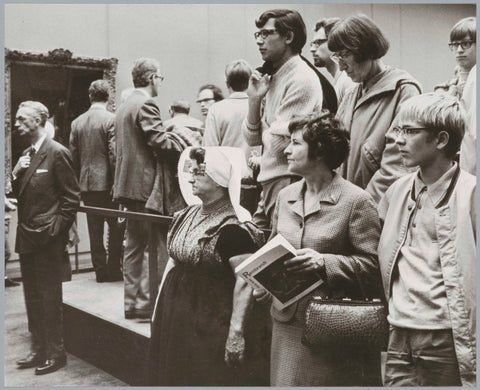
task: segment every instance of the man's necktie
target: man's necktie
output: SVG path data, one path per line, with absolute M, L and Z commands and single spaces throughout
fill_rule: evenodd
M 29 154 L 30 158 L 33 158 L 36 152 L 34 147 L 31 147 L 31 151 L 30 149 Z

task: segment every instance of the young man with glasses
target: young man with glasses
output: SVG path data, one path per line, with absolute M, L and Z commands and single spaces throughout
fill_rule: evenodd
M 384 224 L 379 244 L 378 253 L 385 294 L 389 308 L 388 320 L 391 325 L 385 372 L 385 386 L 475 386 L 476 353 L 475 322 L 476 280 L 475 276 L 476 258 L 476 244 L 475 177 L 462 170 L 454 159 L 460 147 L 465 127 L 464 112 L 458 99 L 448 94 L 430 93 L 413 97 L 403 103 L 399 113 L 400 125 L 393 130 L 405 167 L 418 167 L 417 171 L 399 179 L 386 192 L 379 205 L 379 214 Z
M 242 126 L 243 133 L 249 146 L 263 146 L 258 180 L 262 186 L 262 194 L 258 208 L 253 218 L 255 223 L 261 228 L 269 228 L 278 192 L 298 178 L 287 173 L 287 158 L 283 152 L 289 143 L 288 125 L 293 115 L 305 115 L 322 108 L 322 89 L 319 79 L 315 73 L 299 56 L 306 42 L 306 27 L 298 11 L 277 9 L 264 12 L 256 21 L 256 26 L 259 30 L 254 35 L 260 54 L 265 63 L 261 69 L 253 72 L 247 89 L 248 101 L 248 110 L 247 117 Z
M 339 69 L 338 60 L 337 62 L 332 59 L 333 54 L 328 48 L 328 36 L 330 32 L 341 19 L 339 18 L 324 18 L 317 22 L 314 28 L 314 35 L 313 40 L 310 44 L 310 50 L 314 61 L 314 65 L 319 68 L 326 68 L 326 69 L 332 77 L 334 87 L 336 92 L 339 106 L 346 91 L 355 84 L 346 74 L 345 72 Z
M 196 102 L 200 104 L 200 108 L 202 116 L 204 121 L 208 114 L 210 107 L 215 103 L 224 99 L 223 93 L 220 88 L 212 84 L 207 84 L 199 87 L 198 97 Z

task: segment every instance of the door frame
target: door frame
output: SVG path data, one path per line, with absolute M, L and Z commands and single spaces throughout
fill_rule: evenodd
M 12 112 L 11 91 L 11 69 L 13 64 L 27 64 L 49 66 L 62 68 L 66 68 L 92 70 L 101 70 L 103 73 L 103 79 L 109 82 L 111 89 L 107 109 L 114 111 L 116 94 L 115 81 L 118 64 L 118 58 L 113 58 L 73 56 L 73 53 L 67 49 L 60 48 L 49 51 L 46 53 L 38 53 L 15 50 L 5 49 L 5 136 L 4 140 L 5 144 L 5 189 L 6 193 L 11 192 L 11 172 L 12 168 L 11 131 L 11 121 L 14 116 Z

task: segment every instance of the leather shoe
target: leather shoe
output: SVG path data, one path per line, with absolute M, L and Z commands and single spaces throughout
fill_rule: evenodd
M 125 311 L 125 319 L 150 319 L 151 315 L 149 312 L 141 312 L 134 310 L 128 310 L 130 311 Z
M 20 283 L 13 280 L 7 277 L 5 277 L 5 287 L 10 287 L 19 286 Z
M 16 362 L 18 370 L 19 369 L 23 369 L 36 367 L 44 361 L 44 357 L 37 353 L 31 352 L 26 358 L 19 360 Z
M 35 375 L 42 375 L 54 372 L 63 367 L 66 365 L 66 356 L 61 357 L 49 359 L 46 360 L 40 365 L 35 369 Z

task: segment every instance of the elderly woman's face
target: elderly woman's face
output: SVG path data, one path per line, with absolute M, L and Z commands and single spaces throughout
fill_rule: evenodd
M 202 164 L 199 166 L 196 160 L 191 160 L 191 164 L 190 171 L 191 177 L 189 181 L 192 185 L 192 191 L 193 195 L 198 196 L 202 200 L 212 194 L 216 192 L 220 187 L 206 174 L 204 164 Z
M 363 81 L 367 78 L 371 71 L 374 61 L 375 60 L 366 60 L 362 62 L 356 62 L 353 53 L 348 50 L 348 48 L 334 54 L 334 57 L 338 63 L 340 70 L 345 72 L 353 81 L 358 83 Z
M 291 135 L 290 143 L 284 152 L 287 158 L 288 164 L 288 169 L 289 173 L 296 174 L 302 176 L 307 173 L 313 168 L 314 162 L 309 159 L 308 155 L 309 147 L 307 142 L 303 138 L 302 129 L 294 131 Z

